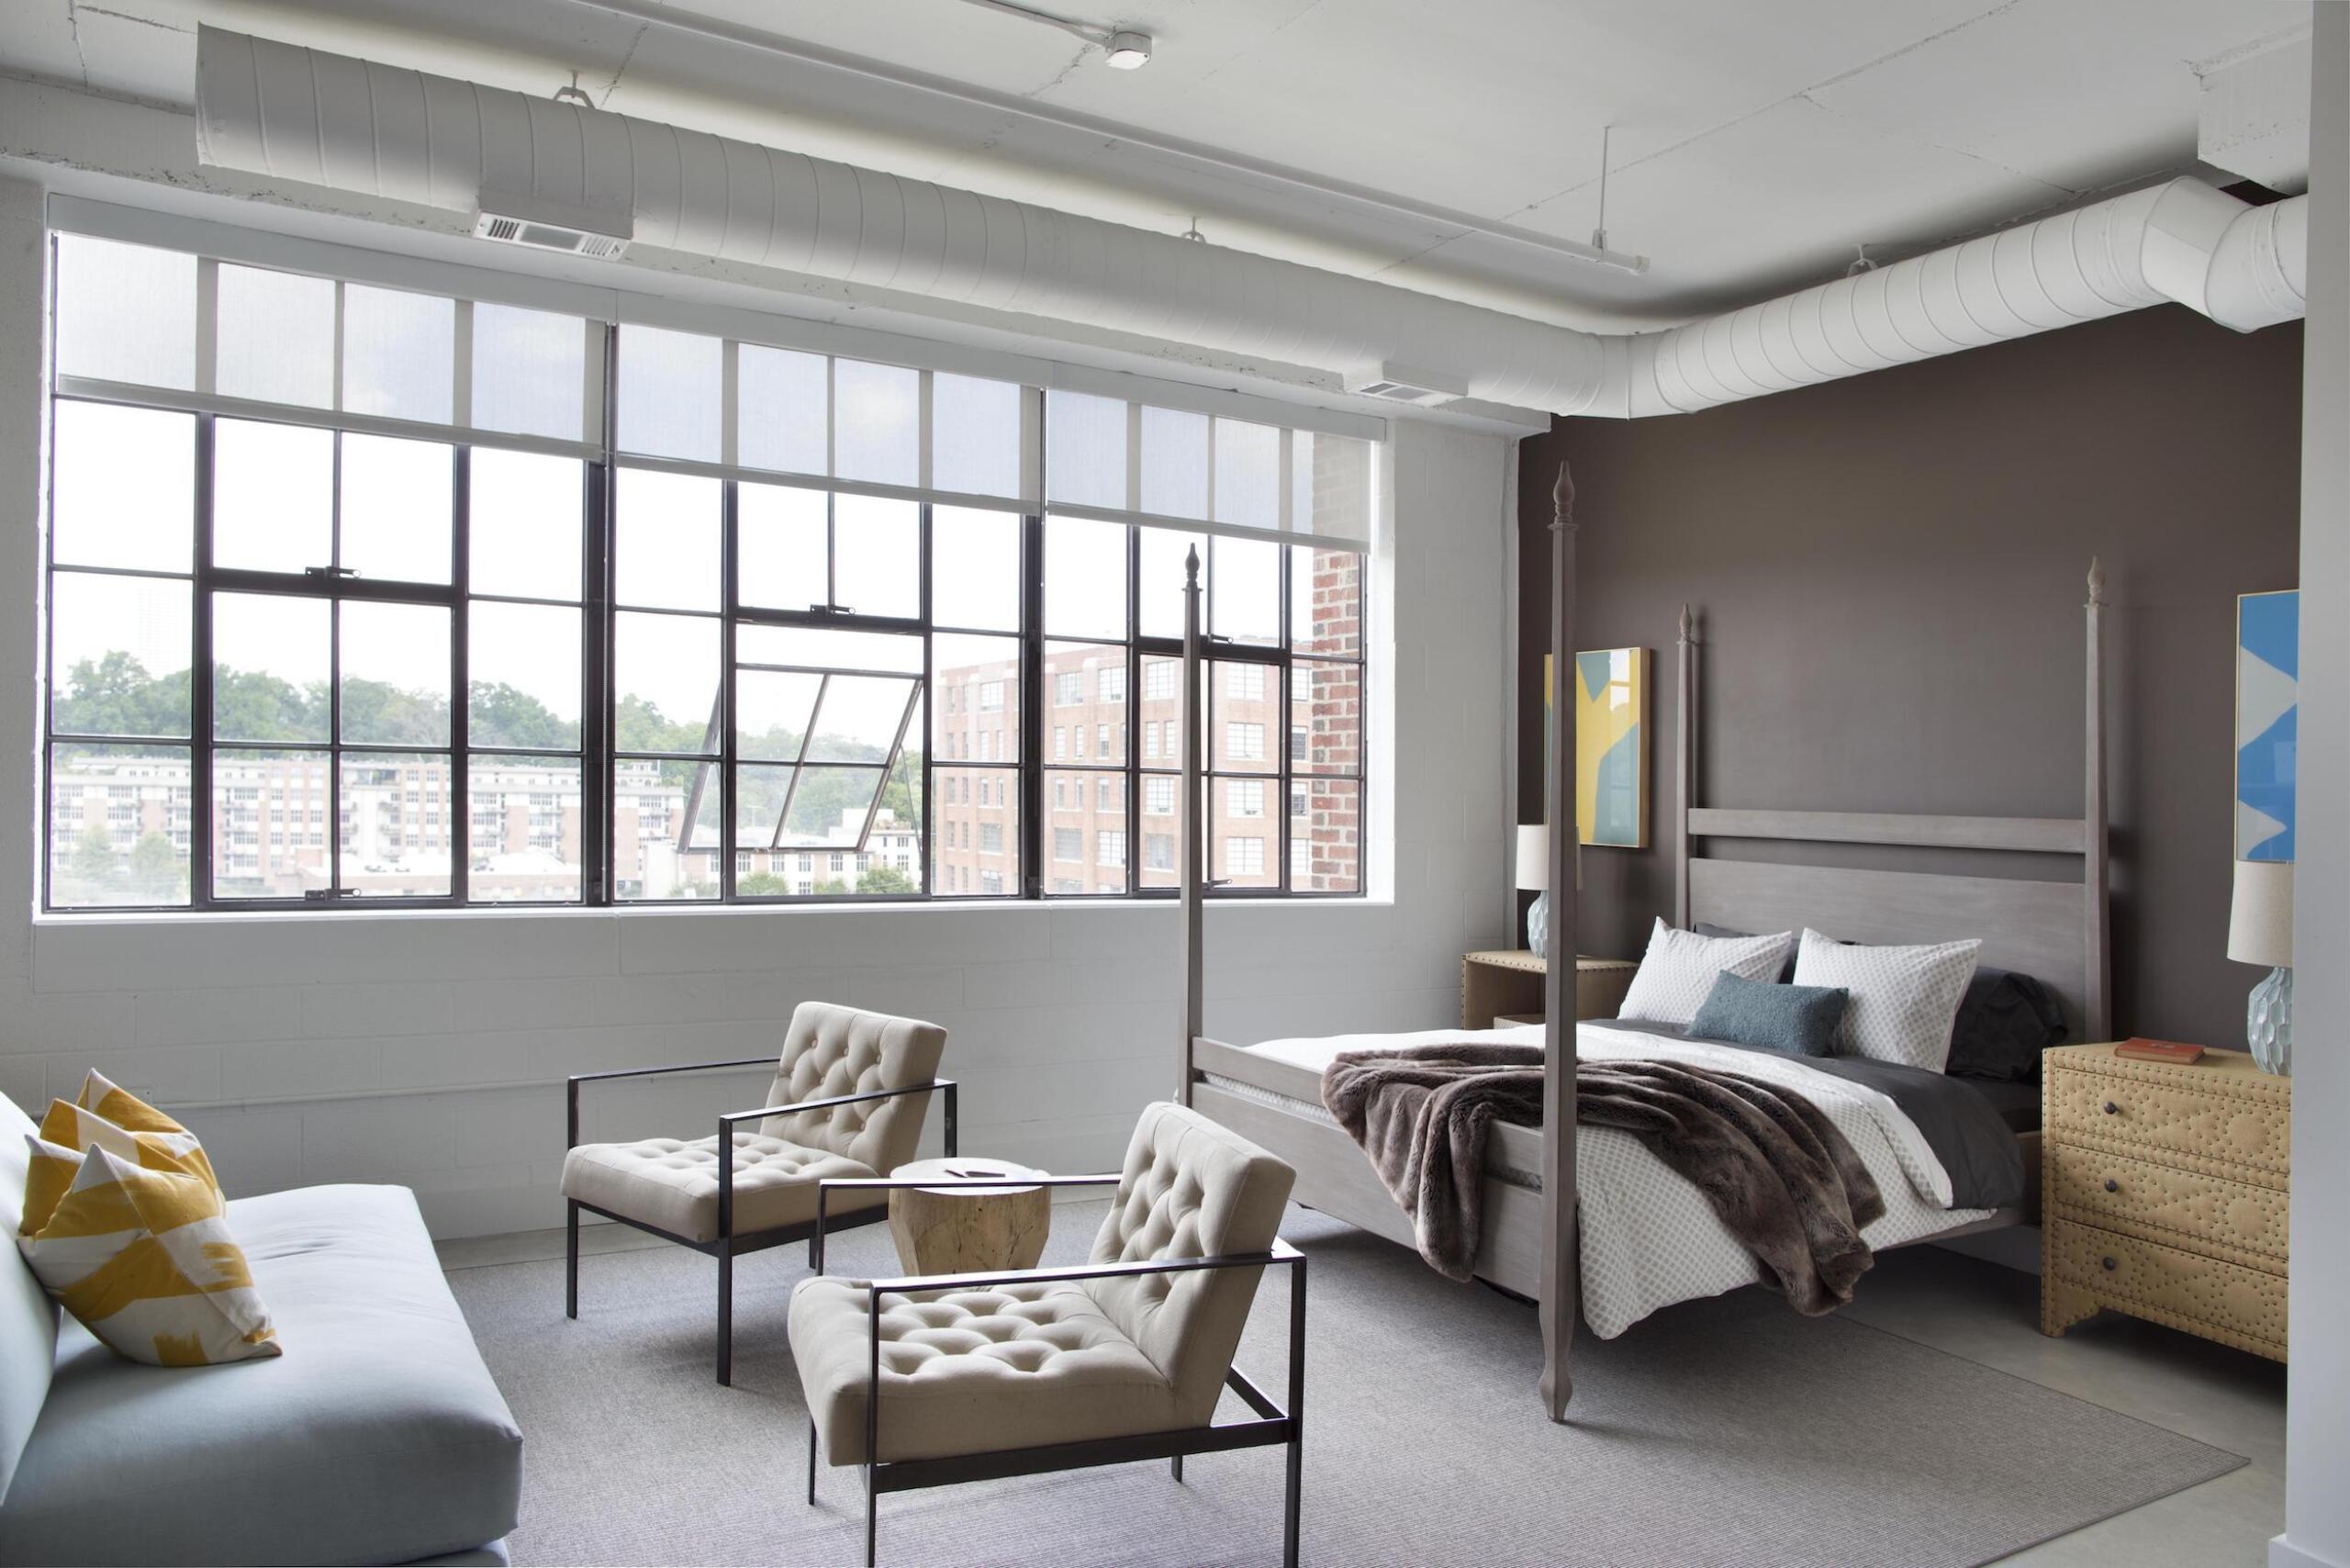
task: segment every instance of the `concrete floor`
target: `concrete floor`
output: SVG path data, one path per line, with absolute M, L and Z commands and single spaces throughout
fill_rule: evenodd
M 2265 1568 L 2268 1540 L 2283 1529 L 2285 1497 L 2285 1370 L 2282 1365 L 2153 1325 L 2107 1313 L 2053 1340 L 2038 1333 L 2038 1280 L 2011 1269 L 1928 1246 L 1883 1253 L 1845 1315 L 1881 1330 L 1975 1361 L 2251 1459 L 2244 1468 L 2011 1556 L 2006 1562 L 2044 1568 Z M 438 1246 L 444 1269 L 454 1270 L 562 1257 L 565 1236 L 560 1229 L 444 1241 Z M 599 1225 L 583 1228 L 582 1253 L 604 1253 L 666 1244 L 620 1226 Z

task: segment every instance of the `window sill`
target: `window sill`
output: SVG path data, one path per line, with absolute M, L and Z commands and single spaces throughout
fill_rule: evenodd
M 1174 899 L 1063 897 L 1047 900 L 1000 900 L 874 901 L 870 902 L 693 904 L 655 903 L 599 906 L 475 907 L 442 909 L 291 908 L 275 910 L 34 913 L 30 924 L 43 929 L 128 927 L 197 924 L 260 924 L 554 919 L 716 918 L 752 915 L 820 916 L 873 914 L 949 917 L 982 914 L 1165 910 L 1177 907 Z M 1392 895 L 1327 895 L 1265 898 L 1219 897 L 1207 901 L 1210 910 L 1393 908 Z

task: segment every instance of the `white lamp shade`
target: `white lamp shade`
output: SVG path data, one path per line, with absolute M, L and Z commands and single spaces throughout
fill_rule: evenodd
M 1521 890 L 1544 890 L 1548 886 L 1549 836 L 1546 824 L 1520 825 L 1517 829 L 1515 886 Z
M 2288 861 L 2237 861 L 2235 865 L 2227 957 L 2232 960 L 2268 968 L 2290 968 L 2293 962 L 2293 865 Z

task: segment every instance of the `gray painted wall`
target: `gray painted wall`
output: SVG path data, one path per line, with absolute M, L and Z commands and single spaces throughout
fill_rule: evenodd
M 2223 958 L 2231 879 L 2233 596 L 2296 582 L 2301 386 L 2299 326 L 2240 336 L 2171 306 L 1689 416 L 1631 422 L 1574 419 L 1521 444 L 1520 820 L 1539 819 L 1539 701 L 1550 479 L 1561 456 L 1572 462 L 1580 493 L 1580 645 L 1656 649 L 1651 747 L 1655 849 L 1584 853 L 1583 950 L 1637 957 L 1653 914 L 1669 915 L 1675 620 L 1684 599 L 1700 610 L 1706 641 L 1698 794 L 1707 805 L 2074 816 L 2082 804 L 2082 600 L 2088 557 L 2101 554 L 2109 570 L 2116 1029 L 2241 1047 L 2244 995 L 2258 975 Z M 1942 868 L 2050 875 L 2047 868 L 1937 856 Z M 1851 865 L 1899 865 L 1901 852 L 1852 848 L 1832 857 Z

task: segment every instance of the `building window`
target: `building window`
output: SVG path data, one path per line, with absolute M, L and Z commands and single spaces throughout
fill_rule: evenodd
M 1095 815 L 1088 892 L 1164 893 L 1167 867 L 1124 877 L 1127 800 L 1172 814 L 1183 554 L 1200 551 L 1214 660 L 1205 701 L 1217 820 L 1261 809 L 1267 781 L 1292 802 L 1264 891 L 1360 891 L 1362 555 L 1379 467 L 1370 442 L 1048 390 L 57 235 L 50 507 L 41 601 L 54 670 L 45 708 L 42 908 L 437 907 L 1037 892 L 1039 773 L 1073 764 L 1069 800 Z M 1030 724 L 1044 681 L 1055 708 L 1155 701 L 1133 746 L 1125 722 Z M 1268 758 L 1263 731 L 1287 701 L 1288 756 Z
M 1082 858 L 1082 834 L 1080 830 L 1073 828 L 1055 829 L 1054 839 L 1054 858 L 1059 861 L 1077 861 Z
M 1261 837 L 1244 837 L 1237 836 L 1225 840 L 1225 874 L 1231 877 L 1248 877 L 1262 875 L 1264 841 Z
M 1172 872 L 1176 868 L 1176 840 L 1174 834 L 1146 834 L 1145 844 L 1146 869 L 1151 871 Z

